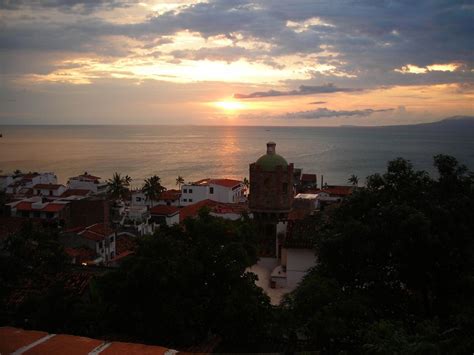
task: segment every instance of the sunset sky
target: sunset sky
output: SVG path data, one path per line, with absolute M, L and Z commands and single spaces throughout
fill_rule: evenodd
M 134 1 L 126 0 L 46 0 L 42 1 L 0 0 L 0 124 L 194 124 L 217 125 L 379 125 L 429 122 L 455 115 L 474 115 L 474 5 L 471 1 L 285 0 Z

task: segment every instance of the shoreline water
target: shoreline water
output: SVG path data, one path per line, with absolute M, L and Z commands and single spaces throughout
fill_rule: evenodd
M 140 187 L 143 179 L 154 174 L 159 175 L 166 187 L 173 188 L 177 174 L 183 176 L 187 182 L 207 177 L 226 177 L 240 179 L 248 175 L 248 165 L 265 153 L 265 143 L 271 140 L 277 142 L 277 152 L 307 173 L 323 174 L 324 180 L 331 184 L 344 184 L 351 174 L 358 175 L 362 183 L 369 174 L 385 171 L 387 161 L 401 156 L 412 161 L 416 168 L 433 172 L 432 157 L 437 154 L 450 154 L 472 169 L 474 165 L 474 130 L 457 128 L 451 129 L 422 129 L 418 126 L 363 127 L 287 127 L 245 126 L 182 126 L 160 125 L 152 126 L 134 125 L 120 126 L 62 125 L 38 126 L 0 126 L 3 136 L 0 140 L 0 170 L 7 172 L 17 169 L 25 171 L 52 171 L 56 173 L 61 183 L 66 183 L 69 177 L 88 171 L 105 179 L 110 178 L 115 171 L 130 175 L 134 180 L 131 186 Z

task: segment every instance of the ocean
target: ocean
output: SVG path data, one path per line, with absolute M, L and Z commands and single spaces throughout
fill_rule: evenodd
M 209 177 L 224 177 L 240 179 L 248 175 L 249 164 L 265 153 L 267 140 L 277 142 L 276 151 L 306 173 L 317 173 L 319 182 L 321 173 L 328 184 L 346 184 L 349 175 L 356 174 L 362 183 L 369 174 L 385 172 L 387 161 L 399 157 L 409 159 L 417 169 L 422 169 L 434 174 L 433 156 L 440 153 L 452 155 L 472 170 L 474 166 L 474 129 L 451 129 L 407 126 L 391 127 L 255 127 L 229 126 L 0 126 L 0 169 L 5 173 L 18 169 L 25 171 L 51 171 L 56 173 L 61 183 L 66 183 L 68 178 L 86 171 L 107 180 L 115 171 L 132 176 L 132 187 L 141 187 L 144 178 L 157 174 L 167 188 L 174 188 L 176 176 L 182 175 L 186 182 Z

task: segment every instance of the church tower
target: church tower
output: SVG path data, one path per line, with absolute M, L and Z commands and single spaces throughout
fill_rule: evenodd
M 268 141 L 266 154 L 260 157 L 255 163 L 251 163 L 249 167 L 250 186 L 249 207 L 257 224 L 260 236 L 270 244 L 265 248 L 272 256 L 275 252 L 275 247 L 276 227 L 279 221 L 287 219 L 288 214 L 291 209 L 294 197 L 293 190 L 293 163 L 289 164 L 284 158 L 276 153 L 276 143 Z

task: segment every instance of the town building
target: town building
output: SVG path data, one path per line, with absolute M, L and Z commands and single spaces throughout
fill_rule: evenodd
M 220 179 L 214 179 L 209 178 L 201 180 L 195 182 L 182 185 L 181 192 L 180 205 L 185 206 L 199 202 L 207 199 L 223 203 L 240 203 L 246 201 L 245 193 L 246 187 L 242 181 L 231 179 L 222 178 Z
M 14 174 L 5 176 L 1 179 L 2 185 L 6 185 L 5 190 L 6 194 L 13 198 L 32 196 L 34 195 L 33 186 L 40 184 L 57 184 L 57 178 L 55 174 L 51 172 L 47 172 L 43 173 L 33 172 L 34 173 L 18 174 Z
M 158 205 L 150 208 L 149 212 L 151 216 L 151 220 L 158 225 L 166 225 L 171 226 L 175 224 L 179 224 L 180 220 L 180 209 L 175 206 L 162 205 Z
M 287 160 L 276 153 L 276 143 L 270 141 L 267 145 L 267 150 L 266 154 L 260 157 L 255 163 L 251 163 L 249 167 L 250 184 L 249 207 L 257 224 L 258 231 L 262 242 L 260 253 L 265 256 L 275 256 L 275 249 L 276 227 L 279 221 L 287 219 L 288 214 L 291 210 L 294 197 L 293 177 L 294 178 L 293 164 L 288 164 Z
M 6 206 L 9 211 L 10 216 L 15 217 L 33 218 L 42 219 L 50 221 L 56 221 L 60 225 L 65 225 L 69 218 L 70 211 L 69 208 L 69 201 L 62 201 L 60 200 L 51 202 L 42 197 L 37 196 L 26 199 L 24 199 L 6 204 Z
M 66 187 L 64 185 L 60 184 L 54 184 L 50 183 L 48 184 L 37 184 L 33 186 L 33 194 L 36 196 L 46 196 L 52 198 L 57 198 L 62 197 L 62 194 L 66 191 Z
M 115 230 L 114 230 L 104 223 L 97 223 L 87 227 L 79 227 L 67 230 L 61 235 L 60 240 L 71 256 L 71 250 L 88 250 L 93 259 L 89 261 L 92 264 L 107 264 L 116 257 L 116 238 L 117 234 Z
M 74 177 L 69 178 L 67 185 L 68 189 L 74 189 L 89 190 L 96 194 L 105 193 L 107 190 L 107 183 L 101 182 L 101 178 L 90 174 L 87 171 L 82 174 Z
M 156 205 L 179 206 L 180 204 L 181 191 L 173 189 L 167 190 L 161 193 L 157 199 L 158 200 L 149 200 L 141 189 L 138 189 L 131 192 L 131 202 L 132 206 L 146 206 L 151 207 Z

